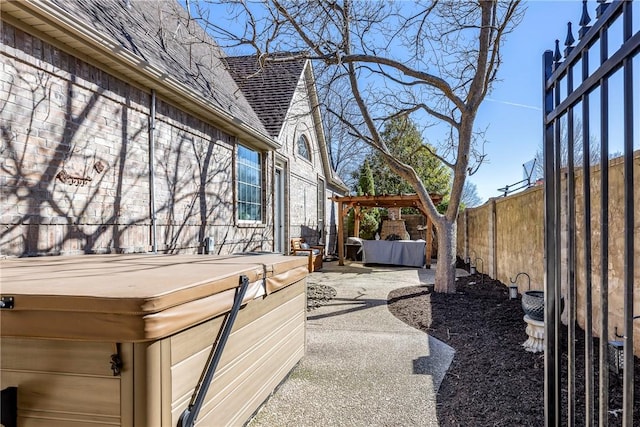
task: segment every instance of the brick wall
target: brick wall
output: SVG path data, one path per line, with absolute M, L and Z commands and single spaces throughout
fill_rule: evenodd
M 149 164 L 150 90 L 136 87 L 84 61 L 3 22 L 0 61 L 0 119 L 2 124 L 0 168 L 0 254 L 7 256 L 150 251 L 152 247 Z M 234 219 L 234 187 L 232 171 L 235 138 L 182 111 L 159 98 L 157 102 L 156 137 L 156 203 L 158 250 L 169 252 L 199 252 L 204 236 L 215 238 L 217 252 L 228 253 L 240 251 L 272 249 L 271 204 L 267 202 L 265 226 L 237 226 Z M 273 156 L 265 154 L 265 171 L 269 171 Z M 265 172 L 265 189 L 270 187 L 270 175 Z M 265 199 L 271 194 L 265 190 Z

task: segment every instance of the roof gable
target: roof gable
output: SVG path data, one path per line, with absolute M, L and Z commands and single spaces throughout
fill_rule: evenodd
M 275 138 L 279 136 L 290 108 L 300 80 L 305 79 L 305 86 L 309 99 L 314 127 L 320 151 L 320 158 L 322 170 L 330 185 L 342 192 L 346 192 L 348 188 L 337 175 L 331 166 L 327 142 L 324 134 L 313 70 L 310 62 L 301 55 L 294 53 L 280 53 L 271 56 L 277 61 L 269 61 L 261 67 L 257 56 L 225 56 L 225 61 L 228 65 L 230 73 L 249 102 L 256 112 L 271 135 Z
M 300 80 L 307 60 L 300 57 L 282 61 L 268 62 L 261 67 L 256 55 L 252 56 L 245 56 L 225 57 L 224 59 L 234 80 L 256 113 L 271 136 L 277 138 L 283 125 L 295 91 Z M 286 54 L 280 54 L 275 58 L 284 58 Z

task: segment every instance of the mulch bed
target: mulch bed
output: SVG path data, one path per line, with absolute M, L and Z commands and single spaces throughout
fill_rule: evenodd
M 420 286 L 398 289 L 389 294 L 388 305 L 390 312 L 406 323 L 450 345 L 456 352 L 451 366 L 438 392 L 437 405 L 440 426 L 524 426 L 531 427 L 544 426 L 544 354 L 526 352 L 521 345 L 527 338 L 520 300 L 509 300 L 507 286 L 486 276 L 474 275 L 458 278 L 456 294 L 431 293 L 428 287 Z M 576 346 L 576 426 L 584 425 L 585 414 L 584 399 L 584 332 L 576 326 L 577 341 Z M 609 426 L 622 426 L 621 413 L 614 410 L 622 408 L 622 380 L 610 372 Z M 635 390 L 634 423 L 640 424 L 640 361 L 635 358 Z M 563 418 L 566 411 L 566 329 L 561 335 L 563 359 Z M 597 400 L 598 386 L 598 343 L 595 339 L 595 392 Z M 594 412 L 597 418 L 597 401 Z

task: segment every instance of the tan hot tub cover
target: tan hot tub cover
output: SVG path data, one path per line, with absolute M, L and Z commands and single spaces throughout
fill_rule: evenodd
M 14 308 L 0 310 L 1 336 L 101 341 L 133 342 L 154 340 L 168 336 L 230 310 L 241 275 L 247 276 L 250 283 L 244 302 L 261 297 L 303 279 L 307 274 L 306 259 L 273 254 L 228 256 L 135 254 L 131 255 L 87 255 L 10 259 L 0 261 L 0 292 L 3 297 L 14 297 Z

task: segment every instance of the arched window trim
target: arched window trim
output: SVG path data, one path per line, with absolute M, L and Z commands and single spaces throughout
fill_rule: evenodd
M 303 133 L 297 138 L 296 144 L 296 156 L 297 156 L 311 163 L 312 162 L 311 151 L 311 145 L 308 137 Z M 306 155 L 301 149 L 302 146 L 306 151 Z

